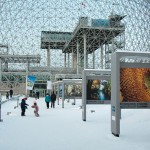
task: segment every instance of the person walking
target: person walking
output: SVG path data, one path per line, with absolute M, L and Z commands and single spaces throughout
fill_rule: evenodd
M 13 92 L 12 88 L 11 90 L 10 88 L 9 95 L 10 93 L 10 98 L 12 98 Z
M 9 92 L 7 92 L 6 95 L 6 99 L 9 99 Z
M 26 107 L 30 105 L 26 104 L 27 97 L 26 99 L 26 97 L 22 99 L 21 106 L 21 116 L 25 116 L 25 110 L 28 108 Z
M 56 95 L 54 92 L 54 90 L 51 96 L 51 109 L 52 107 L 55 108 Z
M 39 96 L 40 94 L 38 90 L 36 93 L 36 98 L 39 99 Z
M 47 93 L 45 97 L 45 100 L 46 104 L 48 110 L 49 108 L 49 104 L 51 100 L 51 98 L 49 94 Z

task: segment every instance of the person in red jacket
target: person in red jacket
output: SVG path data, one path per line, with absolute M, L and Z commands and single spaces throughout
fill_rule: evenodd
M 34 108 L 34 113 L 36 117 L 39 117 L 38 110 L 39 112 L 39 108 L 36 102 L 34 102 L 34 104 L 30 107 Z

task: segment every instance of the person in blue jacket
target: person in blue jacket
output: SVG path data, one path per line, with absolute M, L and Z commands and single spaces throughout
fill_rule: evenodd
M 25 116 L 25 110 L 28 108 L 26 107 L 30 105 L 26 104 L 26 102 L 27 98 L 23 98 L 21 104 L 21 116 Z
M 49 94 L 47 93 L 45 97 L 45 100 L 46 104 L 48 110 L 49 108 L 49 104 L 51 100 L 51 98 Z

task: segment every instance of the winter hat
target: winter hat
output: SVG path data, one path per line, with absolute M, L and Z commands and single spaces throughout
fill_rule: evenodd
M 25 97 L 24 100 L 27 100 L 27 97 Z

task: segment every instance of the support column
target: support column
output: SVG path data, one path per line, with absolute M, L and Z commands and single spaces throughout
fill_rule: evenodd
M 84 41 L 84 69 L 86 69 L 87 65 L 86 59 L 87 61 L 86 52 L 86 35 L 85 34 L 83 35 Z
M 107 60 L 111 60 L 110 54 L 112 54 L 112 52 L 110 52 L 110 45 L 109 44 L 107 45 L 108 51 L 107 59 L 108 58 Z M 111 66 L 111 62 L 107 62 L 107 68 L 110 69 L 111 68 L 110 64 Z
M 77 76 L 79 73 L 79 42 L 77 40 Z
M 86 56 L 86 68 L 88 68 L 88 53 Z
M 103 69 L 103 44 L 101 47 L 101 69 Z
M 81 62 L 81 53 L 79 53 L 78 56 L 78 64 L 79 70 L 80 72 Z
M 112 40 L 112 48 L 114 50 L 112 50 L 114 54 L 115 50 L 114 43 L 114 37 Z
M 64 53 L 64 65 L 66 68 L 66 53 Z
M 50 46 L 49 44 L 47 51 L 47 66 L 50 67 Z
M 72 68 L 75 69 L 77 68 L 77 57 L 76 59 L 77 56 L 78 55 L 74 53 L 72 49 Z
M 25 95 L 27 96 L 28 95 L 28 91 L 27 86 L 28 81 L 29 69 L 29 62 L 27 60 L 26 69 L 26 91 Z
M 86 121 L 86 103 L 87 95 L 86 86 L 84 85 L 88 84 L 85 82 L 87 82 L 86 79 L 85 73 L 86 75 L 85 70 L 83 70 L 82 77 L 82 120 L 85 121 Z
M 68 52 L 68 67 L 69 69 L 70 60 L 70 56 Z
M 95 52 L 93 47 L 93 69 L 95 69 Z
M 5 71 L 8 71 L 8 62 L 6 60 L 5 65 Z
M 73 63 L 74 54 L 72 49 L 72 63 L 71 67 L 74 68 L 73 64 L 74 62 Z
M 126 43 L 125 34 L 125 30 L 123 33 L 124 37 L 123 35 L 124 41 L 123 39 L 124 43 L 124 50 L 126 50 Z
M 104 47 L 105 45 L 105 49 L 104 53 L 105 51 L 104 56 L 104 60 L 105 58 L 104 63 L 104 69 L 106 69 L 106 55 L 107 47 L 105 43 Z

